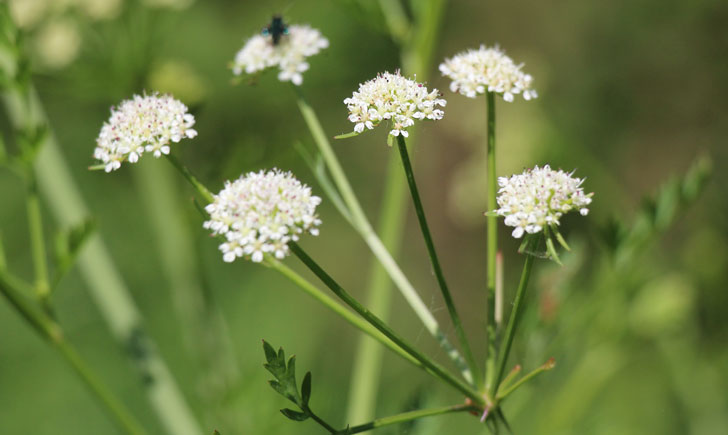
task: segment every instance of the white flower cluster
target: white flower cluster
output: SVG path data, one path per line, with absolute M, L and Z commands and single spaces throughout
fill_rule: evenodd
M 505 101 L 512 102 L 515 94 L 522 94 L 525 100 L 530 100 L 537 97 L 536 91 L 531 88 L 533 79 L 531 75 L 521 72 L 522 64 L 518 65 L 497 46 L 490 48 L 482 46 L 477 50 L 471 49 L 456 55 L 450 59 L 446 59 L 439 67 L 442 74 L 452 80 L 450 90 L 472 98 L 487 91 L 502 94 Z
M 97 139 L 97 144 L 93 156 L 103 163 L 106 173 L 120 168 L 122 162 L 126 160 L 132 163 L 136 163 L 144 152 L 152 152 L 156 158 L 170 153 L 170 142 L 178 142 L 183 138 L 193 138 L 198 134 L 192 127 L 195 122 L 193 115 L 187 113 L 188 109 L 183 103 L 168 95 L 160 96 L 156 94 L 142 96 L 136 95 L 130 100 L 125 100 L 116 108 L 112 107 L 110 119 L 105 122 Z
M 522 174 L 514 175 L 509 178 L 499 177 L 498 182 L 500 187 L 497 199 L 499 209 L 495 212 L 500 216 L 504 216 L 506 225 L 515 227 L 512 233 L 513 238 L 521 238 L 524 233 L 534 234 L 542 231 L 546 225 L 551 226 L 559 225 L 559 220 L 561 216 L 573 210 L 577 210 L 584 216 L 588 214 L 587 205 L 591 204 L 593 193 L 584 194 L 581 185 L 585 179 L 573 178 L 571 173 L 566 173 L 561 170 L 555 171 L 546 165 L 540 169 L 537 165 L 534 169 L 525 170 Z
M 226 239 L 219 247 L 225 262 L 231 262 L 239 257 L 248 258 L 255 262 L 261 262 L 267 252 L 282 260 L 289 252 L 287 244 L 290 240 L 297 241 L 299 234 L 307 232 L 313 235 L 319 235 L 317 227 L 321 222 L 314 211 L 322 199 L 311 194 L 311 189 L 289 173 L 274 169 L 266 171 L 252 172 L 242 176 L 234 182 L 226 182 L 224 188 L 214 197 L 214 201 L 205 208 L 211 218 L 203 224 L 204 228 L 211 230 L 213 235 L 222 235 Z
M 402 76 L 397 71 L 393 74 L 386 72 L 360 85 L 358 91 L 354 92 L 353 96 L 344 100 L 349 110 L 349 120 L 355 124 L 354 131 L 361 134 L 365 129 L 372 129 L 383 120 L 390 120 L 392 124 L 391 135 L 396 136 L 401 135 L 407 138 L 408 134 L 406 129 L 414 124 L 414 119 L 421 120 L 425 119 L 436 120 L 442 119 L 444 112 L 436 107 L 446 105 L 446 101 L 440 97 L 440 92 L 436 88 L 429 92 L 425 86 Z
M 289 25 L 288 34 L 283 36 L 277 45 L 273 44 L 272 35 L 256 35 L 249 39 L 240 51 L 236 55 L 232 67 L 234 75 L 240 75 L 244 72 L 249 75 L 277 65 L 280 70 L 277 78 L 281 81 L 290 81 L 296 85 L 301 85 L 303 80 L 302 73 L 309 69 L 309 65 L 306 61 L 306 57 L 313 56 L 329 46 L 329 42 L 318 30 L 305 25 Z

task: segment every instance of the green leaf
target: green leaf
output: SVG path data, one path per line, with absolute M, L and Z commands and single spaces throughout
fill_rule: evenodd
M 273 363 L 276 359 L 276 354 L 274 349 L 269 343 L 264 340 L 263 339 L 264 354 L 265 352 L 266 359 L 269 364 Z
M 552 226 L 552 230 L 554 233 L 557 240 L 562 247 L 568 251 L 572 251 L 561 234 L 555 226 Z
M 281 413 L 286 417 L 292 420 L 297 421 L 304 421 L 310 417 L 310 414 L 309 414 L 305 412 L 301 412 L 292 410 L 292 409 L 285 408 L 280 410 Z
M 268 362 L 263 366 L 277 379 L 268 381 L 273 389 L 297 405 L 301 406 L 302 402 L 296 383 L 295 372 L 295 356 L 292 356 L 286 365 L 285 356 L 285 352 L 281 347 L 277 354 L 271 345 L 263 340 L 264 352 Z
M 545 240 L 547 248 L 547 252 L 549 253 L 551 259 L 557 263 L 558 264 L 563 266 L 563 265 L 555 249 L 554 244 L 552 238 L 547 235 Z
M 489 217 L 497 217 L 499 216 L 496 211 L 486 211 L 488 212 L 484 212 L 484 216 Z
M 301 387 L 301 395 L 302 401 L 304 408 L 308 406 L 309 401 L 311 393 L 311 386 L 312 376 L 310 371 L 305 374 Z
M 60 231 L 56 234 L 54 248 L 54 260 L 56 267 L 53 280 L 54 287 L 66 273 L 70 270 L 78 256 L 82 248 L 91 235 L 95 230 L 95 223 L 92 219 L 88 219 L 80 224 L 63 231 Z

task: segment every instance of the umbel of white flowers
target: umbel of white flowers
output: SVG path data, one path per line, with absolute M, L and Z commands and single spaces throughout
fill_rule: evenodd
M 281 81 L 289 81 L 296 85 L 301 85 L 303 80 L 302 73 L 309 69 L 309 65 L 305 58 L 315 55 L 329 46 L 329 42 L 318 30 L 305 25 L 289 25 L 287 35 L 283 36 L 277 44 L 273 43 L 272 35 L 264 35 L 258 34 L 248 39 L 244 46 L 236 54 L 232 67 L 234 75 L 253 74 L 271 67 L 277 66 L 280 70 L 277 78 Z
M 497 202 L 499 207 L 495 212 L 500 216 L 505 217 L 505 224 L 514 228 L 512 236 L 520 239 L 525 233 L 534 234 L 543 231 L 546 226 L 558 226 L 563 215 L 577 209 L 582 216 L 588 215 L 587 205 L 591 204 L 593 193 L 585 194 L 581 186 L 584 180 L 572 177 L 573 173 L 566 173 L 562 170 L 554 171 L 547 165 L 541 167 L 537 166 L 522 173 L 508 177 L 500 177 L 498 181 L 500 188 L 498 193 Z
M 211 217 L 202 226 L 212 231 L 212 235 L 224 237 L 225 241 L 218 246 L 225 262 L 231 262 L 240 257 L 261 263 L 265 254 L 271 254 L 280 260 L 289 254 L 288 242 L 298 240 L 300 234 L 307 233 L 318 236 L 318 226 L 322 223 L 314 211 L 321 201 L 320 197 L 312 195 L 310 188 L 298 180 L 289 172 L 283 172 L 275 168 L 267 171 L 251 172 L 243 175 L 233 182 L 226 182 L 224 187 L 205 208 Z
M 110 119 L 105 122 L 99 134 L 93 156 L 103 163 L 106 173 L 120 168 L 122 162 L 126 161 L 134 163 L 146 152 L 151 152 L 156 158 L 170 153 L 170 143 L 178 142 L 183 138 L 193 138 L 198 134 L 192 127 L 196 121 L 185 105 L 171 96 L 154 93 L 150 95 L 134 95 L 131 100 L 124 100 L 116 107 L 112 107 Z
M 343 100 L 349 111 L 349 120 L 355 124 L 354 129 L 355 133 L 361 133 L 366 129 L 372 129 L 384 120 L 390 121 L 392 128 L 389 135 L 407 137 L 408 133 L 406 129 L 414 124 L 415 120 L 439 120 L 444 116 L 444 112 L 437 106 L 444 107 L 446 103 L 436 88 L 430 91 L 423 85 L 400 75 L 398 71 L 393 74 L 388 72 L 381 73 L 375 78 L 359 85 L 359 89 L 352 96 Z
M 523 64 L 517 64 L 496 45 L 493 49 L 482 46 L 477 50 L 470 49 L 444 61 L 439 67 L 442 74 L 451 79 L 450 90 L 472 98 L 487 91 L 502 94 L 504 101 L 513 102 L 515 94 L 522 94 L 525 100 L 530 100 L 537 97 L 537 93 L 532 87 L 532 76 L 521 71 Z

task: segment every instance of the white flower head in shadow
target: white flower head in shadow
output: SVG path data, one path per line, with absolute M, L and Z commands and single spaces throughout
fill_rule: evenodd
M 102 163 L 107 173 L 120 168 L 122 162 L 127 161 L 134 164 L 145 153 L 152 153 L 156 158 L 170 153 L 170 144 L 178 142 L 184 138 L 193 138 L 198 134 L 192 127 L 196 120 L 189 112 L 187 106 L 169 95 L 160 95 L 156 93 L 149 95 L 134 95 L 132 99 L 123 101 L 116 107 L 112 107 L 110 118 L 104 124 L 99 134 L 93 156 Z
M 289 249 L 287 244 L 291 241 L 296 241 L 303 232 L 318 236 L 318 227 L 321 223 L 315 211 L 321 201 L 320 197 L 312 195 L 310 187 L 302 183 L 289 172 L 283 172 L 275 168 L 271 170 L 247 173 L 233 182 L 226 182 L 224 187 L 205 208 L 211 217 L 202 225 L 216 236 L 223 236 L 225 240 L 219 247 L 225 262 L 231 262 L 238 258 L 250 259 L 254 262 L 261 262 L 268 253 L 280 259 L 288 255 Z

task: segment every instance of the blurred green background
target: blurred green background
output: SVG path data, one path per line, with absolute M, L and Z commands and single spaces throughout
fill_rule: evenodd
M 447 1 L 430 65 L 418 73 L 449 100 L 444 120 L 423 125 L 412 152 L 429 222 L 457 305 L 478 355 L 482 355 L 485 266 L 485 101 L 452 94 L 436 68 L 441 60 L 467 48 L 498 43 L 535 78 L 538 100 L 498 104 L 499 176 L 521 171 L 524 167 L 548 163 L 586 177 L 585 190 L 596 192 L 589 217 L 565 219 L 562 230 L 574 249 L 563 266 L 537 261 L 524 320 L 511 359 L 529 371 L 555 356 L 557 367 L 511 396 L 504 408 L 517 434 L 728 434 L 728 218 L 728 122 L 728 4 L 724 1 L 539 2 Z M 245 171 L 274 167 L 288 169 L 323 194 L 293 145 L 298 142 L 315 149 L 288 85 L 278 82 L 273 72 L 233 86 L 228 66 L 238 48 L 280 11 L 290 23 L 310 23 L 331 40 L 330 48 L 312 59 L 302 87 L 330 136 L 352 130 L 342 100 L 379 71 L 400 68 L 400 50 L 386 32 L 374 2 L 343 1 L 13 0 L 9 4 L 25 33 L 37 90 L 53 129 L 105 242 L 144 316 L 145 324 L 207 433 L 217 428 L 224 434 L 321 434 L 316 424 L 289 422 L 277 410 L 288 405 L 265 382 L 271 377 L 262 367 L 261 338 L 297 356 L 299 372 L 313 371 L 313 408 L 328 420 L 344 427 L 353 356 L 360 335 L 273 271 L 245 262 L 224 264 L 190 199 L 194 192 L 163 161 L 146 158 L 111 175 L 87 171 L 98 132 L 113 104 L 148 89 L 171 93 L 192 107 L 199 137 L 181 143 L 174 151 L 213 190 Z M 0 434 L 114 434 L 116 427 L 63 361 L 4 302 L 0 303 Z M 53 293 L 59 316 L 69 338 L 152 433 L 163 433 L 134 371 L 91 300 L 81 276 L 73 270 Z M 302 244 L 339 282 L 362 299 L 372 257 L 362 242 L 326 199 L 320 209 L 323 224 L 320 237 L 303 239 Z M 376 407 L 378 416 L 462 401 L 458 395 L 386 351 Z M 333 144 L 371 219 L 376 222 L 390 150 L 382 130 Z M 10 269 L 29 279 L 32 275 L 22 180 L 0 168 L 0 226 Z M 450 326 L 409 202 L 400 264 L 443 325 Z M 174 239 L 164 245 L 156 228 L 167 204 L 171 204 L 195 250 L 181 255 L 194 268 L 176 271 L 165 266 L 164 254 L 175 251 Z M 484 433 L 476 418 L 457 414 L 381 430 L 377 433 L 440 434 Z M 397 292 L 392 293 L 391 325 L 442 361 L 446 360 Z M 191 324 L 175 290 L 181 277 L 191 276 L 203 296 L 204 311 L 216 320 Z M 678 200 L 690 187 L 680 179 L 698 155 L 712 158 L 713 175 L 696 201 Z M 508 295 L 514 291 L 522 261 L 506 228 L 500 228 Z M 173 181 L 167 194 L 149 186 Z M 47 235 L 53 233 L 52 217 L 46 212 Z M 1 125 L 9 138 L 7 114 L 3 111 Z M 304 271 L 293 257 L 286 264 Z

